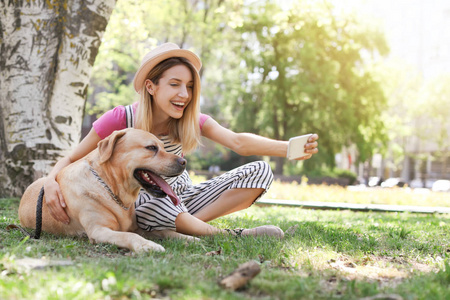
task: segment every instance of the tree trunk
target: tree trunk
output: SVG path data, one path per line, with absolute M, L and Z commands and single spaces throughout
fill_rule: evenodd
M 115 0 L 54 0 L 50 1 L 38 0 L 23 1 L 17 0 L 0 0 L 0 96 L 0 197 L 19 196 L 32 181 L 48 173 L 56 160 L 65 155 L 79 142 L 90 73 L 110 15 L 115 5 Z
M 286 158 L 282 157 L 273 157 L 272 160 L 275 161 L 275 167 L 274 174 L 278 175 L 282 175 L 283 173 L 283 169 Z

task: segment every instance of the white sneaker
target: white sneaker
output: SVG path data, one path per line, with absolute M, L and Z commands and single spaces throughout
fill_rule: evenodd
M 284 238 L 284 234 L 283 230 L 276 226 L 272 225 L 263 225 L 265 226 L 261 226 L 250 229 L 232 229 L 234 230 L 226 229 L 229 233 L 230 233 L 236 236 L 265 236 L 276 237 L 281 239 Z

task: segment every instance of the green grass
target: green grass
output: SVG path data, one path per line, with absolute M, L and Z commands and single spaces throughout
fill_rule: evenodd
M 173 299 L 358 299 L 383 294 L 396 294 L 406 299 L 450 299 L 450 221 L 447 215 L 426 215 L 403 213 L 358 213 L 347 211 L 318 211 L 289 207 L 256 207 L 216 220 L 212 224 L 222 228 L 251 227 L 267 224 L 279 225 L 286 233 L 285 239 L 217 237 L 202 238 L 200 242 L 190 243 L 172 240 L 157 241 L 167 249 L 164 253 L 135 254 L 108 244 L 90 244 L 88 238 L 59 237 L 44 233 L 39 241 L 26 239 L 20 231 L 7 231 L 6 226 L 11 223 L 18 224 L 18 199 L 1 199 L 0 204 L 0 299 L 148 299 L 152 298 Z M 235 292 L 224 291 L 217 282 L 232 271 L 239 265 L 250 260 L 256 260 L 263 270 L 242 290 Z M 73 262 L 68 266 L 52 266 L 41 269 L 31 269 L 19 264 L 24 257 Z M 330 192 L 327 187 L 315 190 L 318 197 L 324 197 Z M 205 254 L 220 249 L 221 255 L 209 256 Z

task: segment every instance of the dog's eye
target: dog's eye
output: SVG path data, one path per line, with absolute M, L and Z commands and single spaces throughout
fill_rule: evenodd
M 156 146 L 152 145 L 150 146 L 148 146 L 145 148 L 151 151 L 157 151 L 158 149 Z

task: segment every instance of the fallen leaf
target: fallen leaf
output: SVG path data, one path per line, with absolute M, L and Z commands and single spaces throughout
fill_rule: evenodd
M 205 255 L 207 256 L 211 256 L 220 255 L 222 254 L 222 250 L 220 247 L 218 250 L 214 251 L 207 252 Z

